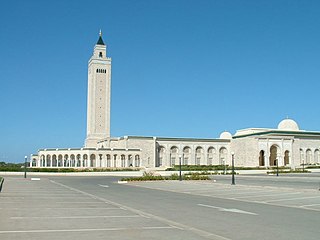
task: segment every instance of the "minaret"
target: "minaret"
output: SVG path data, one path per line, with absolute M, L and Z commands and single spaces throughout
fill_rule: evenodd
M 89 61 L 88 66 L 88 85 L 87 108 L 87 135 L 85 143 L 85 147 L 96 147 L 98 141 L 106 138 L 110 137 L 110 106 L 111 84 L 111 58 L 107 57 L 106 45 L 103 42 L 101 30 L 100 29 L 99 38 L 94 48 L 93 54 Z

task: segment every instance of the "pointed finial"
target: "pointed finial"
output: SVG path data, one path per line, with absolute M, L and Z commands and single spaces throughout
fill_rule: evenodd
M 102 32 L 100 28 L 99 34 L 100 38 L 102 36 Z

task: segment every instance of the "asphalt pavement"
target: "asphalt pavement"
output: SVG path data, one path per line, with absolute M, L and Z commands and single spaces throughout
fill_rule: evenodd
M 236 176 L 236 185 L 231 185 L 231 176 L 216 176 L 210 181 L 171 181 L 118 183 L 119 177 L 45 177 L 24 179 L 20 177 L 6 177 L 3 190 L 0 194 L 0 239 L 144 239 L 272 239 L 319 239 L 320 207 L 319 175 L 310 175 L 282 176 Z

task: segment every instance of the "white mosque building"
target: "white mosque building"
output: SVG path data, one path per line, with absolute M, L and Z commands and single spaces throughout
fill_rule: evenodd
M 172 138 L 137 136 L 111 137 L 110 132 L 111 72 L 111 58 L 107 56 L 107 48 L 100 33 L 100 35 L 88 64 L 87 124 L 87 135 L 84 147 L 78 148 L 52 148 L 40 149 L 37 154 L 31 155 L 30 162 L 30 167 L 45 168 L 116 168 L 132 167 L 163 168 L 179 164 L 180 158 L 183 165 L 218 165 L 231 164 L 231 156 L 234 155 L 235 166 L 258 167 L 268 167 L 277 165 L 295 168 L 305 164 L 320 164 L 320 132 L 300 130 L 298 125 L 293 119 L 285 119 L 280 122 L 277 129 L 265 128 L 251 128 L 239 130 L 233 135 L 228 132 L 222 132 L 219 138 L 206 139 L 194 138 Z

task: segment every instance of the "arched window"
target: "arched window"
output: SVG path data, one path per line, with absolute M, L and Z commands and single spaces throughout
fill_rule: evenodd
M 181 164 L 185 165 L 188 165 L 190 163 L 191 155 L 191 148 L 187 146 L 185 148 L 184 146 L 183 153 L 183 163 Z
M 300 165 L 304 165 L 305 164 L 305 160 L 304 153 L 303 149 L 300 149 Z
M 196 160 L 195 164 L 198 165 L 200 165 L 203 161 L 203 148 L 201 147 L 197 147 L 196 150 L 196 157 L 195 161 Z
M 99 52 L 99 58 L 102 58 L 103 56 L 102 52 Z
M 170 166 L 172 166 L 178 163 L 178 148 L 174 146 L 172 148 L 171 146 L 170 153 Z
M 312 152 L 309 148 L 306 152 L 306 164 L 311 164 L 312 156 Z
M 208 161 L 208 165 L 213 165 L 214 160 L 214 156 L 216 153 L 215 148 L 213 147 L 209 147 L 208 150 L 208 157 L 207 155 Z
M 156 167 L 158 167 L 162 166 L 165 161 L 165 155 L 166 151 L 165 147 L 161 146 L 159 148 L 159 152 L 158 161 L 156 163 Z
M 317 148 L 314 153 L 314 163 L 316 164 L 320 163 L 320 152 Z
M 226 148 L 225 147 L 221 147 L 219 151 L 219 164 L 222 165 L 226 165 L 227 163 L 227 158 L 228 152 Z

